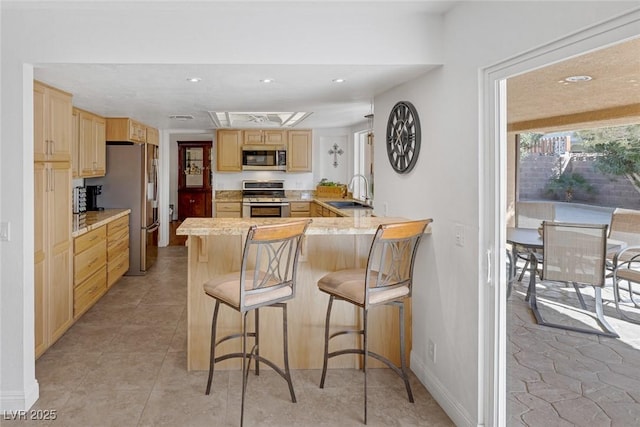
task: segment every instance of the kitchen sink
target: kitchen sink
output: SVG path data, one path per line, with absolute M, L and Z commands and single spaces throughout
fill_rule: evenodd
M 328 201 L 326 203 L 333 207 L 340 209 L 372 209 L 372 206 L 366 205 L 363 203 L 355 201 Z

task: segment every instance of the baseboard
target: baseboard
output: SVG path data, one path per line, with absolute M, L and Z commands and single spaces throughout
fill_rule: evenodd
M 13 411 L 24 411 L 29 410 L 38 399 L 39 397 L 39 383 L 35 379 L 25 391 L 4 391 L 0 390 L 0 414 Z
M 416 357 L 412 350 L 410 357 L 410 363 L 411 369 L 421 382 L 427 389 L 431 395 L 452 420 L 457 427 L 466 426 L 471 427 L 477 425 L 467 411 L 450 394 L 447 389 L 439 380 L 432 371 L 430 371 L 424 363 Z

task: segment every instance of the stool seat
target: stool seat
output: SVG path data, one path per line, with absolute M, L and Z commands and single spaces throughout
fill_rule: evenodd
M 265 272 L 253 270 L 246 270 L 245 290 L 250 290 L 255 289 L 256 284 L 259 283 L 263 285 L 264 292 L 246 295 L 245 300 L 245 309 L 250 309 L 255 306 L 259 306 L 265 303 L 289 297 L 293 294 L 292 288 L 288 286 L 277 287 L 278 281 L 271 279 L 265 280 L 266 274 Z M 203 285 L 206 294 L 227 304 L 239 310 L 240 308 L 240 272 L 233 272 L 213 278 Z
M 365 294 L 364 289 L 367 270 L 363 268 L 359 269 L 354 269 L 342 270 L 330 273 L 322 277 L 317 283 L 318 288 L 322 291 L 361 306 L 364 305 Z M 374 288 L 375 281 L 371 281 L 368 305 L 374 305 L 381 304 L 399 299 L 408 295 L 410 290 L 408 285 L 401 285 L 397 287 L 383 288 Z M 373 274 L 378 275 L 374 270 Z

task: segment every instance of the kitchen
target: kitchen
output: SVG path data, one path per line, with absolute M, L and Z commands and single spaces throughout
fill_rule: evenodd
M 381 61 L 400 63 L 439 64 L 451 60 L 447 67 L 438 67 L 428 76 L 397 87 L 399 79 L 376 99 L 376 135 L 384 135 L 386 114 L 399 99 L 415 99 L 422 117 L 429 118 L 427 145 L 423 147 L 421 161 L 409 177 L 398 176 L 384 163 L 385 151 L 376 147 L 375 209 L 389 205 L 389 212 L 411 216 L 431 210 L 439 223 L 433 245 L 427 245 L 419 273 L 430 286 L 415 297 L 427 307 L 423 313 L 415 313 L 422 328 L 415 334 L 419 342 L 415 355 L 422 381 L 429 381 L 461 423 L 474 424 L 486 422 L 487 407 L 478 401 L 491 398 L 478 362 L 483 335 L 477 332 L 480 291 L 468 294 L 484 273 L 476 263 L 464 272 L 457 268 L 460 259 L 477 261 L 479 248 L 478 224 L 482 208 L 478 194 L 479 159 L 483 158 L 478 145 L 478 94 L 484 88 L 478 81 L 478 69 L 557 39 L 570 32 L 592 25 L 596 15 L 603 18 L 624 13 L 624 6 L 585 4 L 579 9 L 538 3 L 535 7 L 511 4 L 477 6 L 460 3 L 446 21 L 422 13 L 407 13 L 395 5 L 387 7 L 381 17 L 361 3 L 337 10 L 301 14 L 289 7 L 251 11 L 249 18 L 256 31 L 247 32 L 238 22 L 247 23 L 247 11 L 224 10 L 229 19 L 214 19 L 215 15 L 177 9 L 159 11 L 147 6 L 133 7 L 135 13 L 122 14 L 122 8 L 76 11 L 69 7 L 22 10 L 3 8 L 3 41 L 12 47 L 3 50 L 3 118 L 2 199 L 21 202 L 2 205 L 3 221 L 11 220 L 11 241 L 3 243 L 3 308 L 17 308 L 6 323 L 17 331 L 29 329 L 31 317 L 24 302 L 29 299 L 30 280 L 25 265 L 31 265 L 30 239 L 32 186 L 29 168 L 31 157 L 13 141 L 30 140 L 28 90 L 32 81 L 31 64 L 94 62 L 95 67 L 115 67 L 119 63 L 153 64 L 174 62 L 188 68 L 190 63 L 217 62 L 243 65 L 228 68 L 230 74 L 242 75 L 244 64 L 269 63 L 313 64 L 319 61 L 343 63 L 347 69 Z M 33 365 L 22 337 L 3 329 L 2 353 L 19 375 L 3 370 L 4 391 L 20 390 L 32 396 Z M 294 17 L 287 20 L 298 32 L 319 35 L 311 40 L 306 37 L 266 37 L 280 13 Z M 162 151 L 174 145 L 173 135 L 180 132 L 180 124 L 154 125 L 167 130 L 161 137 L 160 170 L 169 171 L 171 157 Z M 313 188 L 321 178 L 344 182 L 350 175 L 334 176 L 321 172 L 311 178 L 294 178 L 286 187 L 296 189 Z M 437 369 L 429 362 L 425 351 L 428 338 L 436 340 L 439 354 Z M 219 189 L 240 190 L 240 180 L 230 174 L 218 178 Z M 468 233 L 465 248 L 454 246 L 454 223 L 462 224 Z M 315 138 L 349 135 L 350 129 L 337 132 L 311 126 Z M 288 47 L 281 49 L 257 48 L 255 34 L 262 33 L 267 42 Z M 314 143 L 314 159 L 327 158 L 331 144 L 323 148 Z M 174 179 L 161 177 L 160 188 L 167 189 Z M 404 26 L 389 25 L 389 16 L 396 17 Z M 159 212 L 161 223 L 166 223 L 168 207 Z M 563 25 L 550 25 L 549 15 L 563 21 Z M 337 22 L 336 31 L 327 32 L 327 22 Z M 122 97 L 136 103 L 134 92 Z M 182 90 L 189 97 L 193 89 L 185 85 Z M 232 109 L 242 111 L 248 107 L 233 104 Z M 359 117 L 370 112 L 368 102 Z M 406 193 L 421 194 L 421 198 L 406 197 Z M 504 38 L 517 31 L 522 37 Z M 476 48 L 480 45 L 492 46 L 493 50 Z M 259 111 L 269 111 L 273 106 L 262 106 Z M 249 94 L 263 90 L 258 84 Z M 116 114 L 137 117 L 122 110 Z M 207 34 L 193 34 L 196 27 Z M 352 37 L 360 31 L 367 37 Z M 168 193 L 161 205 L 167 207 Z M 594 43 L 581 50 L 598 47 Z M 295 58 L 284 57 L 293 51 Z M 324 166 L 331 173 L 333 165 Z M 49 38 L 41 34 L 58 34 Z M 449 295 L 445 303 L 440 296 Z M 441 50 L 444 43 L 448 56 Z M 456 257 L 439 256 L 455 253 Z

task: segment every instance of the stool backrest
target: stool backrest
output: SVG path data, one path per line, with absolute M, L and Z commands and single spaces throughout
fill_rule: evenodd
M 411 295 L 411 291 L 413 279 L 413 272 L 417 248 L 427 226 L 431 223 L 432 219 L 380 225 L 377 230 L 372 242 L 369 253 L 365 281 L 365 307 L 376 301 L 375 294 L 379 292 L 387 294 L 395 288 L 399 290 L 398 297 L 406 297 Z
M 247 297 L 250 297 L 252 309 L 257 305 L 269 304 L 290 299 L 295 295 L 295 284 L 298 260 L 302 245 L 302 239 L 312 219 L 303 219 L 280 224 L 253 226 L 248 231 L 244 247 L 241 270 L 240 303 L 241 310 L 246 307 Z M 260 294 L 268 298 L 261 302 Z
M 543 226 L 543 240 L 544 254 L 542 279 L 546 280 L 568 282 L 574 282 L 596 286 L 604 286 L 607 238 L 607 224 L 599 224 L 556 223 L 544 221 Z

